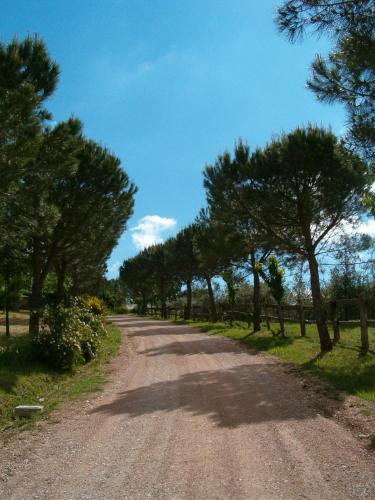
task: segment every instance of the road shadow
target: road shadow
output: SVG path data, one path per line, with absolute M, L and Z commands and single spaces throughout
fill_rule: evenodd
M 140 318 L 125 316 L 122 317 L 118 316 L 107 317 L 111 323 L 122 328 L 128 328 L 130 332 L 129 335 L 136 336 L 164 335 L 163 334 L 169 335 L 171 334 L 170 330 L 173 330 L 173 335 L 184 334 L 202 333 L 200 329 L 189 325 L 183 324 L 180 325 L 162 320 L 154 320 L 152 319 L 148 320 L 144 318 Z
M 167 344 L 139 351 L 139 354 L 143 354 L 147 356 L 173 355 L 184 356 L 203 354 L 211 354 L 228 353 L 242 355 L 258 354 L 255 350 L 247 349 L 246 350 L 238 344 L 230 340 L 222 338 L 205 338 L 201 336 L 194 340 L 183 340 L 176 342 L 171 342 Z
M 138 337 L 146 337 L 156 335 L 189 335 L 193 336 L 198 334 L 201 335 L 204 333 L 199 328 L 187 326 L 178 328 L 174 325 L 168 325 L 166 326 L 154 326 L 136 327 L 129 330 L 129 336 Z
M 140 322 L 118 321 L 113 321 L 112 324 L 114 324 L 119 327 L 128 328 L 132 330 L 143 329 L 145 329 L 153 327 L 161 329 L 164 328 L 169 328 L 177 326 L 166 322 L 158 321 L 148 321 Z
M 278 366 L 252 363 L 225 369 L 200 371 L 184 374 L 175 380 L 160 381 L 130 390 L 120 392 L 114 401 L 94 408 L 91 413 L 100 413 L 114 415 L 123 414 L 133 418 L 158 412 L 166 413 L 181 410 L 195 416 L 207 415 L 214 424 L 220 427 L 235 428 L 242 425 L 257 424 L 269 421 L 301 420 L 316 417 L 317 411 L 310 403 L 297 381 L 284 375 L 280 381 L 281 371 Z

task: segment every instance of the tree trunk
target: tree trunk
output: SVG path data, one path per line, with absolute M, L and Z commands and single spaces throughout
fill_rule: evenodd
M 5 301 L 4 305 L 5 309 L 5 317 L 6 333 L 6 337 L 10 337 L 10 331 L 9 310 L 10 306 L 9 293 L 9 289 L 10 281 L 9 272 L 6 272 L 5 277 Z
M 168 319 L 168 314 L 166 300 L 163 296 L 162 301 L 162 309 L 161 314 L 163 319 Z
M 321 295 L 318 265 L 313 249 L 308 254 L 308 259 L 310 274 L 310 279 L 314 313 L 320 340 L 321 351 L 324 352 L 331 351 L 333 346 L 327 327 L 325 310 L 322 302 Z
M 361 345 L 362 351 L 366 352 L 369 348 L 368 327 L 368 321 L 367 306 L 365 301 L 362 297 L 360 300 L 360 315 L 361 337 Z
M 331 304 L 332 325 L 333 329 L 334 337 L 334 341 L 336 342 L 340 341 L 340 333 L 338 315 L 337 301 L 332 301 Z
M 265 310 L 266 320 L 267 330 L 270 331 L 271 329 L 270 319 L 269 316 L 268 312 L 268 308 L 269 307 L 265 306 Z
M 147 298 L 145 293 L 143 293 L 142 296 L 142 301 L 141 314 L 146 315 L 147 311 Z
M 234 310 L 235 302 L 232 298 L 232 300 L 230 300 L 230 326 L 233 326 L 234 314 Z
M 256 332 L 261 330 L 261 306 L 260 285 L 260 278 L 259 273 L 256 268 L 256 262 L 255 253 L 253 250 L 251 253 L 251 264 L 253 276 L 253 331 Z
M 305 337 L 306 335 L 306 330 L 305 319 L 304 308 L 302 303 L 299 303 L 298 308 L 299 319 L 300 323 L 300 327 L 301 337 Z
M 42 268 L 42 252 L 40 240 L 35 239 L 33 244 L 32 267 L 32 284 L 30 300 L 30 307 L 29 330 L 30 334 L 34 336 L 38 335 L 39 331 L 39 326 L 40 312 L 42 305 L 42 293 L 43 285 L 47 270 Z
M 205 278 L 207 285 L 209 298 L 210 310 L 211 321 L 216 323 L 217 319 L 217 313 L 214 295 L 211 282 L 211 278 L 207 275 Z
M 6 337 L 10 337 L 10 327 L 9 312 L 9 308 L 7 304 L 6 303 L 5 315 L 6 333 Z
M 40 311 L 42 304 L 42 284 L 39 276 L 33 276 L 32 288 L 30 300 L 30 309 L 29 330 L 31 335 L 37 336 L 39 332 L 39 327 Z
M 60 264 L 56 266 L 57 283 L 56 292 L 56 301 L 59 305 L 64 299 L 65 295 L 65 291 L 64 287 L 66 276 L 66 263 L 64 259 L 60 262 Z
M 189 279 L 186 284 L 187 286 L 187 302 L 185 312 L 185 319 L 188 320 L 189 320 L 191 316 L 192 296 L 192 281 L 193 280 Z
M 280 331 L 281 337 L 285 338 L 285 333 L 284 318 L 281 304 L 279 302 L 277 306 L 278 320 L 279 318 Z
M 70 294 L 75 297 L 76 296 L 79 294 L 79 275 L 77 269 L 75 268 L 71 274 L 72 284 L 70 291 Z

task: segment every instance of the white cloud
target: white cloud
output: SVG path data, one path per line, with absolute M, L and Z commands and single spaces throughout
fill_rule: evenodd
M 163 71 L 168 66 L 178 61 L 178 57 L 175 46 L 171 45 L 166 52 L 153 59 L 145 59 L 141 60 L 141 56 L 135 53 L 125 61 L 109 53 L 98 59 L 93 63 L 93 68 L 96 85 L 102 84 L 105 89 L 109 89 L 111 92 L 118 91 L 123 91 L 124 86 L 138 83 L 139 80 L 148 76 L 159 70 Z M 107 75 L 111 75 L 110 84 L 109 86 Z M 133 62 L 136 58 L 136 63 Z
M 129 71 L 125 72 L 126 81 L 133 81 L 138 79 L 151 72 L 163 67 L 168 64 L 175 61 L 177 55 L 175 46 L 173 45 L 169 47 L 167 52 L 152 60 L 146 60 L 138 64 Z
M 173 229 L 176 225 L 176 220 L 172 218 L 162 217 L 155 215 L 148 215 L 138 221 L 138 225 L 130 229 L 134 233 L 131 235 L 134 245 L 141 250 L 157 243 L 161 243 L 163 240 L 160 233 Z

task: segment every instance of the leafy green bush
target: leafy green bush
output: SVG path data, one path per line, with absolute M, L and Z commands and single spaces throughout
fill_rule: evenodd
M 118 306 L 116 310 L 117 313 L 120 314 L 126 314 L 130 311 L 129 310 L 126 304 L 121 304 L 123 305 Z
M 81 297 L 81 298 L 85 305 L 90 309 L 93 314 L 98 315 L 104 315 L 106 312 L 106 307 L 103 301 L 97 297 L 95 296 L 85 295 Z
M 54 367 L 58 369 L 66 370 L 70 370 L 76 365 L 85 363 L 96 357 L 100 344 L 102 338 L 105 334 L 105 329 L 99 317 L 95 315 L 89 307 L 81 300 L 75 299 L 70 307 L 66 307 L 61 305 L 55 307 L 47 306 L 44 311 L 42 318 L 39 334 L 33 338 L 33 343 L 38 355 Z

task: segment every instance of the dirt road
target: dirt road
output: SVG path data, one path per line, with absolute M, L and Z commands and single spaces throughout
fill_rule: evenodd
M 2 450 L 0 461 L 0 499 L 215 499 L 322 499 L 375 498 L 375 477 L 374 456 L 362 448 L 349 431 L 331 419 L 321 416 L 299 381 L 269 358 L 254 354 L 228 339 L 207 336 L 188 327 L 118 315 L 112 319 L 124 329 L 125 340 L 122 352 L 113 365 L 110 382 L 103 392 L 86 400 L 69 404 L 54 414 L 50 420 L 56 423 L 44 423 L 39 430 L 23 433 Z

